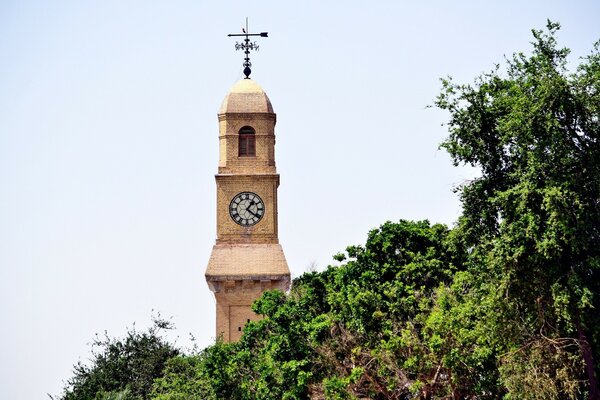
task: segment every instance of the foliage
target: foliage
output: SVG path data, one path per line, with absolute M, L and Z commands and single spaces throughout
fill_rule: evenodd
M 513 398 L 531 398 L 532 393 L 546 393 L 543 398 L 578 397 L 584 390 L 583 382 L 588 381 L 591 397 L 598 397 L 596 378 L 599 371 L 593 360 L 599 358 L 600 316 L 598 312 L 600 288 L 600 57 L 597 46 L 573 74 L 567 71 L 568 49 L 558 48 L 555 37 L 559 24 L 548 22 L 547 31 L 534 31 L 533 53 L 530 57 L 520 53 L 509 59 L 504 78 L 497 69 L 479 78 L 474 86 L 454 84 L 450 79 L 443 81 L 444 89 L 437 102 L 438 106 L 450 112 L 450 136 L 443 145 L 457 163 L 469 163 L 480 168 L 483 175 L 460 189 L 464 212 L 460 227 L 480 264 L 488 287 L 478 295 L 479 301 L 489 303 L 492 309 L 483 321 L 497 345 L 509 354 L 499 358 L 502 381 Z
M 204 373 L 207 369 L 201 364 L 204 356 L 197 357 L 181 356 L 176 356 L 169 360 L 162 376 L 156 380 L 152 393 L 152 398 L 159 400 L 217 400 L 214 388 L 210 384 L 210 376 Z
M 154 379 L 162 375 L 164 367 L 168 360 L 180 352 L 160 336 L 161 330 L 173 328 L 171 323 L 158 317 L 153 320 L 153 326 L 149 328 L 147 332 L 139 332 L 134 329 L 129 330 L 123 339 L 96 336 L 92 344 L 92 358 L 89 364 L 78 362 L 74 367 L 74 376 L 70 378 L 63 394 L 59 399 L 66 400 L 130 400 L 147 399 L 151 391 Z

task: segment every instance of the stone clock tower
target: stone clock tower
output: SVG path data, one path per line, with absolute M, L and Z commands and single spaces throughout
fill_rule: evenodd
M 259 318 L 251 309 L 251 304 L 266 290 L 273 289 L 288 290 L 290 283 L 290 272 L 278 236 L 277 189 L 279 185 L 279 176 L 276 171 L 274 150 L 276 114 L 267 95 L 257 83 L 247 78 L 236 83 L 225 98 L 218 114 L 220 159 L 216 177 L 217 195 L 217 237 L 208 264 L 205 275 L 209 287 L 216 297 L 216 333 L 227 342 L 239 340 L 245 323 Z

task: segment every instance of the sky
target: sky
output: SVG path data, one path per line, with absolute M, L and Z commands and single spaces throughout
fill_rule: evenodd
M 96 333 L 122 337 L 128 327 L 147 328 L 154 312 L 171 319 L 177 328 L 169 337 L 182 347 L 191 346 L 190 333 L 201 348 L 214 342 L 215 301 L 205 282 L 204 272 L 216 235 L 217 110 L 232 85 L 243 76 L 242 53 L 234 49 L 235 40 L 226 34 L 240 32 L 248 16 L 250 31 L 269 31 L 269 37 L 257 40 L 261 50 L 252 54 L 253 77 L 269 95 L 277 116 L 276 162 L 281 179 L 279 190 L 279 237 L 294 278 L 311 269 L 321 270 L 334 263 L 332 256 L 348 246 L 365 243 L 367 232 L 388 220 L 423 219 L 452 225 L 460 214 L 460 203 L 453 189 L 478 173 L 474 168 L 455 167 L 439 145 L 447 135 L 447 113 L 431 107 L 441 87 L 439 78 L 451 75 L 456 82 L 469 83 L 516 51 L 530 52 L 531 28 L 544 28 L 547 18 L 562 23 L 558 43 L 572 49 L 572 63 L 589 53 L 600 34 L 600 3 L 594 0 L 470 1 L 251 1 L 68 1 L 0 0 L 0 324 L 0 399 L 40 399 L 60 393 L 76 362 L 90 359 L 90 343 Z

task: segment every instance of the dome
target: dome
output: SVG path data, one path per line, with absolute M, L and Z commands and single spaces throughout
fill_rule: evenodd
M 261 87 L 254 81 L 250 79 L 242 79 L 233 86 L 223 101 L 218 114 L 231 113 L 274 113 L 272 105 L 268 97 Z

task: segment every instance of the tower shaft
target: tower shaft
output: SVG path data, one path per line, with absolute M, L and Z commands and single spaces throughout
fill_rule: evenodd
M 216 334 L 222 336 L 224 341 L 235 341 L 241 337 L 243 326 L 248 322 L 260 318 L 251 309 L 251 304 L 266 290 L 273 289 L 288 290 L 290 282 L 290 272 L 278 236 L 278 205 L 277 194 L 279 179 L 275 164 L 275 129 L 276 117 L 269 99 L 259 85 L 249 79 L 243 79 L 234 86 L 224 100 L 219 115 L 219 164 L 216 178 L 217 194 L 217 237 L 208 264 L 205 275 L 210 290 L 214 292 L 216 300 Z

